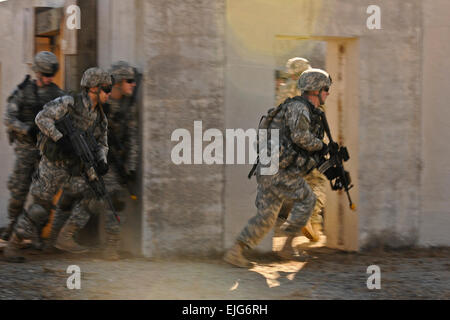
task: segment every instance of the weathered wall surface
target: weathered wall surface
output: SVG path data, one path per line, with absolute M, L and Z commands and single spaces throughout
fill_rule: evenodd
M 40 6 L 56 7 L 61 5 L 61 1 L 46 1 L 15 0 L 0 3 L 0 64 L 1 66 L 0 83 L 0 160 L 2 165 L 0 172 L 0 211 L 0 226 L 7 222 L 7 204 L 9 197 L 9 192 L 7 189 L 7 179 L 13 167 L 14 159 L 14 153 L 13 149 L 9 144 L 3 122 L 7 98 L 18 84 L 24 79 L 26 74 L 32 74 L 30 66 L 26 64 L 33 55 L 33 44 L 31 34 L 27 31 L 33 22 L 29 20 L 31 12 L 25 13 L 25 9 L 29 8 L 33 5 Z M 29 39 L 30 41 L 26 41 L 23 39 Z
M 194 120 L 203 120 L 203 129 L 224 127 L 224 52 L 223 48 L 224 38 L 223 18 L 225 9 L 223 1 L 192 0 L 186 1 L 158 0 L 156 1 L 138 1 L 144 27 L 140 40 L 139 48 L 145 58 L 144 76 L 146 80 L 143 101 L 143 117 L 145 125 L 143 134 L 144 188 L 143 253 L 148 256 L 169 255 L 174 253 L 201 255 L 223 249 L 223 214 L 224 170 L 222 165 L 174 165 L 171 160 L 171 151 L 176 142 L 171 142 L 171 133 L 178 128 L 185 128 L 193 134 Z
M 444 0 L 438 1 L 423 1 L 423 11 L 424 17 L 422 81 L 423 87 L 422 106 L 421 110 L 422 120 L 422 154 L 421 199 L 420 237 L 419 244 L 425 246 L 450 245 L 450 235 L 448 231 L 450 226 L 450 217 L 448 184 L 450 180 L 450 167 L 446 164 L 450 156 L 450 150 L 448 146 L 450 139 L 450 111 L 449 107 L 450 95 L 449 86 L 450 62 L 448 58 L 450 50 L 448 38 L 450 31 L 450 23 L 448 17 L 450 10 L 450 3 Z
M 361 247 L 383 244 L 395 247 L 417 244 L 419 235 L 420 195 L 420 120 L 421 86 L 420 80 L 422 21 L 420 1 L 404 1 L 399 4 L 386 1 L 377 2 L 381 10 L 381 30 L 370 30 L 366 28 L 366 9 L 371 3 L 367 1 L 346 2 L 338 1 L 332 3 L 333 10 L 327 17 L 329 24 L 324 31 L 328 35 L 357 35 L 360 39 L 360 117 L 359 134 L 360 140 L 359 151 L 359 178 L 357 182 L 360 194 L 359 209 L 359 238 Z
M 142 72 L 144 66 L 142 58 L 137 54 L 140 43 L 138 33 L 143 28 L 137 18 L 137 1 L 100 0 L 97 2 L 98 36 L 98 40 L 96 44 L 98 51 L 98 66 L 106 70 L 110 68 L 111 64 L 119 60 L 123 60 L 128 62 Z M 122 249 L 133 253 L 142 254 L 142 242 L 141 238 L 142 234 L 142 198 L 135 200 L 128 199 L 126 211 L 126 223 L 124 223 L 122 231 Z M 139 90 L 138 99 L 138 105 L 139 119 L 141 123 L 140 127 L 139 144 L 142 145 L 142 106 L 141 99 L 143 86 L 141 85 Z M 141 168 L 138 168 L 138 175 L 141 175 Z
M 248 219 L 257 212 L 254 206 L 256 183 L 245 178 L 251 165 L 173 165 L 170 152 L 176 143 L 169 140 L 174 129 L 185 128 L 193 134 L 193 122 L 203 120 L 203 131 L 209 128 L 241 128 L 246 129 L 255 127 L 261 114 L 274 104 L 274 71 L 284 53 L 275 41 L 308 36 L 316 40 L 348 38 L 357 39 L 357 58 L 347 61 L 351 68 L 358 70 L 358 91 L 351 100 L 358 101 L 359 119 L 354 132 L 360 138 L 353 158 L 358 158 L 358 172 L 353 176 L 357 191 L 358 237 L 357 246 L 362 248 L 382 244 L 398 247 L 412 245 L 450 245 L 447 229 L 449 201 L 445 192 L 450 173 L 441 162 L 448 157 L 446 145 L 449 135 L 447 96 L 448 54 L 450 50 L 445 40 L 449 27 L 446 17 L 450 9 L 445 0 L 407 0 L 399 2 L 380 0 L 376 3 L 381 9 L 381 30 L 370 30 L 366 27 L 367 7 L 373 3 L 368 0 L 291 0 L 287 1 L 237 0 L 193 1 L 98 0 L 98 64 L 106 69 L 114 60 L 123 59 L 135 64 L 144 74 L 144 84 L 141 91 L 142 165 L 143 194 L 142 216 L 138 215 L 130 231 L 141 228 L 133 241 L 141 241 L 142 253 L 148 256 L 179 254 L 205 254 L 229 247 Z M 6 97 L 29 70 L 23 59 L 25 53 L 23 8 L 29 5 L 29 1 L 16 0 L 0 3 L 0 101 L 2 121 Z M 0 158 L 3 165 L 0 171 L 0 224 L 5 222 L 8 193 L 5 185 L 13 162 L 13 150 L 8 146 L 3 125 L 0 125 Z M 63 1 L 34 1 L 39 6 L 60 6 Z M 270 242 L 266 239 L 259 248 L 270 249 Z

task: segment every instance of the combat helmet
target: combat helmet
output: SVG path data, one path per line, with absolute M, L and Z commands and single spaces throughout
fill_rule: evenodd
M 58 71 L 59 67 L 59 63 L 57 58 L 52 52 L 46 51 L 41 51 L 35 55 L 32 66 L 32 71 L 41 73 L 45 76 L 46 75 L 52 76 Z
M 289 59 L 286 64 L 286 71 L 289 75 L 298 77 L 306 70 L 310 69 L 311 67 L 309 62 L 307 59 L 299 57 L 296 57 Z
M 88 69 L 84 72 L 81 80 L 80 85 L 83 88 L 91 88 L 96 87 L 102 84 L 111 85 L 113 84 L 111 77 L 111 75 L 107 72 L 97 67 L 93 67 Z
M 319 69 L 312 68 L 303 72 L 300 77 L 298 83 L 298 89 L 302 91 L 302 92 L 307 91 L 311 91 L 320 90 L 325 87 L 330 87 L 332 83 L 332 80 L 330 76 L 326 71 Z
M 126 62 L 124 61 L 118 61 L 114 63 L 110 67 L 109 71 L 114 80 L 115 83 L 118 83 L 122 81 L 122 80 L 133 79 L 135 78 L 135 72 L 133 67 Z

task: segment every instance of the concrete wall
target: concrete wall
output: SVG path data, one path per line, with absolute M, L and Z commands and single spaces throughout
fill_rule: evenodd
M 97 63 L 99 67 L 108 70 L 112 63 L 121 60 L 127 61 L 141 72 L 144 68 L 144 64 L 141 56 L 137 54 L 140 43 L 138 33 L 143 30 L 142 23 L 137 19 L 140 1 L 99 0 L 97 3 L 97 16 L 98 22 L 97 26 L 98 38 L 96 45 L 98 52 L 98 58 Z M 122 235 L 122 249 L 137 254 L 142 254 L 142 196 L 139 195 L 138 200 L 127 199 L 126 222 L 123 226 Z M 140 126 L 140 131 L 139 144 L 142 145 L 142 117 L 143 113 L 141 100 L 139 97 L 138 102 L 138 107 Z M 139 91 L 140 98 L 145 87 L 141 84 Z M 138 175 L 142 173 L 141 168 L 138 168 Z M 140 180 L 137 184 L 141 184 Z
M 192 133 L 194 120 L 203 120 L 203 131 L 209 128 L 255 128 L 261 114 L 274 104 L 274 72 L 286 52 L 278 44 L 280 39 L 295 40 L 308 39 L 332 42 L 338 39 L 352 39 L 353 53 L 347 58 L 348 70 L 354 70 L 358 91 L 346 91 L 348 103 L 356 102 L 359 118 L 343 112 L 343 123 L 349 123 L 344 142 L 354 144 L 350 150 L 352 158 L 358 165 L 349 164 L 356 187 L 351 192 L 358 207 L 357 220 L 349 219 L 338 232 L 351 233 L 357 236 L 340 248 L 350 250 L 378 245 L 402 246 L 415 245 L 446 245 L 450 243 L 447 233 L 449 200 L 444 191 L 450 174 L 441 161 L 448 155 L 445 146 L 449 134 L 447 117 L 446 94 L 449 52 L 444 37 L 449 27 L 446 16 L 450 9 L 445 0 L 376 1 L 381 9 L 381 30 L 370 30 L 366 28 L 367 7 L 373 3 L 368 0 L 288 0 L 281 2 L 257 0 L 175 1 L 143 1 L 98 0 L 98 65 L 108 67 L 114 60 L 123 59 L 135 64 L 144 74 L 144 84 L 141 91 L 142 163 L 142 217 L 138 208 L 130 233 L 141 227 L 133 240 L 143 246 L 139 250 L 147 256 L 179 254 L 207 254 L 229 247 L 248 219 L 256 213 L 254 204 L 256 183 L 245 178 L 251 165 L 174 165 L 169 157 L 176 142 L 170 142 L 171 133 L 178 128 L 186 128 Z M 6 97 L 28 71 L 24 58 L 29 50 L 24 38 L 23 8 L 30 4 L 27 0 L 0 2 L 0 70 L 1 120 L 3 116 Z M 13 155 L 2 128 L 0 135 L 2 168 L 0 175 L 1 208 L 0 223 L 5 221 L 7 198 L 6 181 L 12 165 Z M 40 5 L 60 5 L 59 1 L 38 1 Z M 328 69 L 337 70 L 332 58 L 327 58 Z M 259 249 L 271 249 L 268 237 Z
M 8 1 L 0 3 L 0 62 L 1 66 L 0 110 L 0 157 L 2 165 L 0 172 L 0 212 L 0 224 L 2 225 L 7 222 L 7 205 L 9 197 L 9 192 L 7 189 L 7 182 L 9 174 L 13 168 L 14 154 L 13 148 L 9 145 L 3 123 L 7 97 L 11 94 L 15 87 L 24 79 L 26 74 L 32 74 L 31 68 L 25 62 L 29 62 L 34 53 L 29 51 L 33 49 L 33 42 L 23 40 L 28 39 L 33 40 L 28 27 L 33 23 L 28 19 L 31 15 L 31 11 L 25 12 L 25 9 L 30 7 L 35 2 L 24 0 L 17 0 L 15 1 Z M 41 6 L 51 6 L 57 4 L 55 1 L 39 1 L 35 3 Z
M 449 86 L 450 62 L 448 58 L 450 50 L 448 35 L 450 31 L 450 23 L 448 17 L 450 10 L 450 3 L 444 0 L 438 1 L 423 1 L 423 12 L 424 16 L 422 82 L 423 88 L 421 115 L 422 119 L 422 151 L 421 200 L 420 234 L 419 244 L 425 246 L 450 245 L 450 235 L 448 231 L 450 226 L 450 215 L 448 191 L 448 184 L 450 180 L 450 168 L 447 164 L 447 160 L 450 156 L 450 150 L 447 145 L 450 140 L 450 111 L 449 107 L 450 95 Z
M 178 128 L 184 128 L 193 133 L 194 120 L 203 120 L 203 130 L 210 128 L 224 129 L 224 31 L 223 22 L 225 10 L 223 1 L 191 0 L 187 1 L 157 0 L 155 1 L 137 1 L 144 29 L 139 40 L 139 49 L 145 60 L 144 70 L 145 88 L 143 95 L 143 118 L 145 123 L 143 137 L 144 188 L 143 251 L 146 256 L 158 256 L 175 254 L 202 255 L 221 250 L 223 246 L 224 168 L 220 165 L 174 165 L 171 160 L 171 149 L 177 143 L 170 140 L 172 132 Z

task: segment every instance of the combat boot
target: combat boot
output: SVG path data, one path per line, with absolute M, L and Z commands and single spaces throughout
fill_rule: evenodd
M 16 263 L 20 263 L 25 262 L 25 256 L 24 258 L 20 251 L 21 247 L 21 241 L 14 232 L 10 238 L 10 239 L 3 252 L 6 261 Z
M 107 233 L 107 241 L 105 250 L 103 252 L 103 257 L 105 260 L 116 261 L 120 259 L 119 253 L 118 253 L 120 245 L 120 234 L 111 233 Z
M 308 255 L 306 254 L 301 254 L 296 250 L 292 244 L 295 237 L 294 235 L 289 235 L 291 236 L 288 236 L 284 244 L 282 249 L 277 253 L 280 258 L 287 260 L 292 260 L 304 262 L 306 259 Z
M 314 242 L 316 242 L 320 240 L 320 236 L 314 229 L 309 220 L 306 225 L 302 228 L 302 232 L 305 237 Z
M 312 241 L 314 241 L 316 242 L 320 240 L 320 238 L 323 234 L 323 228 L 321 223 L 312 223 L 312 228 L 314 231 L 317 237 Z
M 70 215 L 70 211 L 69 213 L 61 211 L 60 212 L 58 208 L 53 217 L 53 219 L 48 237 L 44 242 L 44 251 L 48 253 L 55 253 L 59 251 L 55 246 L 57 239 L 58 236 L 61 230 L 67 219 Z
M 285 242 L 281 250 L 277 252 L 277 253 L 280 258 L 290 260 L 294 258 L 295 254 L 294 247 L 293 249 L 292 243 L 294 238 L 295 237 L 291 235 L 287 237 Z
M 88 248 L 81 246 L 74 241 L 74 235 L 79 231 L 79 227 L 77 225 L 70 223 L 66 223 L 60 232 L 57 238 L 56 242 L 54 246 L 60 250 L 67 251 L 73 253 L 84 253 L 88 251 Z
M 244 268 L 248 268 L 253 266 L 253 264 L 244 257 L 243 254 L 244 247 L 241 243 L 237 242 L 236 241 L 235 245 L 226 252 L 223 258 L 224 261 L 235 266 Z
M 9 241 L 11 235 L 16 221 L 14 220 L 15 221 L 11 221 L 8 225 L 3 231 L 0 236 L 1 239 L 5 241 Z

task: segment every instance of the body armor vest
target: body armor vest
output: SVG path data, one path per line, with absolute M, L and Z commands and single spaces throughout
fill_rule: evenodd
M 35 81 L 30 80 L 30 76 L 28 74 L 26 78 L 17 88 L 22 91 L 23 99 L 19 105 L 19 120 L 29 125 L 34 125 L 34 121 L 36 116 L 42 109 L 45 104 L 55 99 L 61 95 L 61 91 L 58 86 L 52 83 L 48 86 L 43 88 L 38 87 Z
M 70 106 L 68 114 L 70 114 L 73 126 L 82 131 L 90 131 L 95 135 L 96 130 L 95 129 L 100 126 L 104 115 L 102 110 L 98 108 L 99 112 L 88 112 L 83 102 L 82 94 L 75 94 L 70 96 L 72 96 L 74 100 L 74 105 Z M 52 162 L 63 161 L 67 163 L 67 165 L 71 167 L 77 166 L 81 163 L 79 159 L 74 158 L 75 154 L 73 152 L 69 153 L 65 152 L 58 144 L 58 142 L 55 142 L 50 138 L 46 136 L 42 139 L 41 146 L 42 153 Z M 70 140 L 66 139 L 64 143 L 70 143 Z M 73 170 L 78 172 L 80 170 Z

